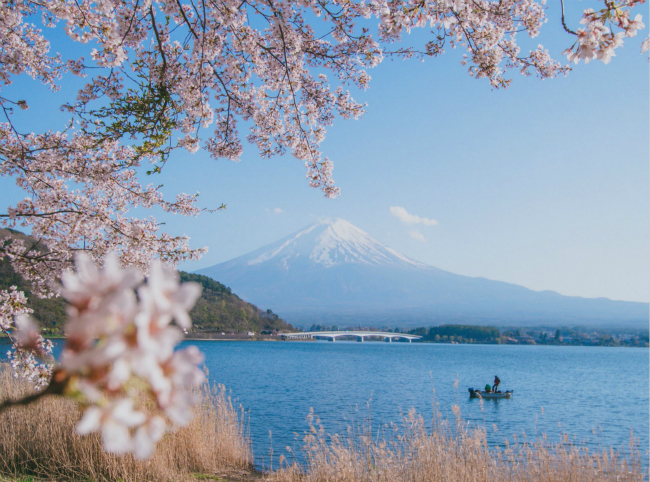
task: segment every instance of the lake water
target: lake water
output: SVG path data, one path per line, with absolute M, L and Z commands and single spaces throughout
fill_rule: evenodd
M 451 406 L 457 403 L 465 420 L 475 424 L 485 424 L 490 443 L 499 444 L 515 435 L 520 439 L 523 433 L 533 440 L 538 432 L 545 432 L 550 440 L 558 440 L 564 432 L 577 442 L 584 442 L 593 447 L 612 446 L 624 449 L 628 447 L 632 430 L 647 464 L 649 440 L 649 349 L 640 348 L 526 346 L 332 342 L 231 342 L 193 341 L 204 352 L 211 379 L 226 386 L 250 414 L 250 431 L 257 464 L 269 467 L 270 430 L 275 458 L 287 447 L 300 448 L 299 440 L 308 428 L 305 418 L 311 408 L 319 415 L 327 433 L 342 432 L 355 413 L 362 415 L 371 400 L 373 425 L 398 421 L 412 406 L 427 419 L 431 419 L 433 394 L 441 412 L 452 419 Z M 514 390 L 513 399 L 485 400 L 483 413 L 478 399 L 469 399 L 468 387 L 482 387 L 493 381 L 495 374 L 500 377 L 502 390 Z M 458 379 L 458 389 L 453 388 Z
M 499 445 L 525 433 L 530 441 L 543 431 L 551 441 L 558 441 L 565 432 L 576 442 L 584 442 L 593 448 L 610 446 L 626 450 L 633 432 L 647 467 L 649 440 L 649 349 L 640 348 L 468 345 L 365 342 L 248 342 L 192 341 L 204 352 L 211 381 L 225 385 L 249 414 L 249 430 L 258 467 L 270 467 L 270 450 L 272 441 L 274 465 L 287 446 L 297 449 L 308 426 L 305 418 L 312 407 L 328 433 L 344 432 L 351 418 L 367 416 L 367 405 L 371 403 L 373 426 L 398 421 L 412 406 L 427 420 L 431 420 L 433 396 L 442 414 L 452 419 L 451 406 L 457 402 L 465 421 L 486 426 L 489 443 Z M 501 378 L 501 390 L 514 390 L 513 399 L 484 401 L 482 413 L 479 400 L 469 398 L 467 387 L 481 387 L 493 381 L 495 374 Z

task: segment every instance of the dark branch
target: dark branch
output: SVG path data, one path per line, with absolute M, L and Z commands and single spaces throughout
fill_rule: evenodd
M 561 6 L 561 22 L 563 27 L 566 32 L 577 36 L 578 34 L 574 31 L 568 28 L 565 22 L 564 1 L 565 0 L 560 0 Z

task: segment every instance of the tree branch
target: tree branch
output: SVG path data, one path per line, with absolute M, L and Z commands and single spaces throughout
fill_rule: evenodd
M 16 400 L 8 399 L 0 403 L 0 413 L 13 407 L 26 406 L 47 396 L 56 395 L 62 395 L 67 385 L 69 378 L 66 372 L 60 369 L 55 369 L 49 384 L 45 389 L 41 391 Z
M 578 34 L 574 31 L 568 28 L 565 22 L 564 1 L 565 0 L 560 0 L 561 6 L 561 22 L 563 27 L 566 32 L 577 36 Z

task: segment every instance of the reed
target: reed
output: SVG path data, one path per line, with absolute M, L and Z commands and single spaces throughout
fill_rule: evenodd
M 301 450 L 303 462 L 281 460 L 283 467 L 268 476 L 268 482 L 522 482 L 647 481 L 638 451 L 632 441 L 627 457 L 610 449 L 592 452 L 587 447 L 570 443 L 568 437 L 557 443 L 549 443 L 543 436 L 531 442 L 517 441 L 500 448 L 488 446 L 485 427 L 469 428 L 461 419 L 459 409 L 455 406 L 456 419 L 450 423 L 442 419 L 437 410 L 431 427 L 427 428 L 423 418 L 412 410 L 405 416 L 400 425 L 391 425 L 373 433 L 370 422 L 349 426 L 346 435 L 327 435 L 317 416 L 312 413 L 308 416 L 310 431 L 304 438 Z
M 166 435 L 159 444 L 153 458 L 140 462 L 129 455 L 121 457 L 104 453 L 99 435 L 80 436 L 75 433 L 75 426 L 80 417 L 80 410 L 74 402 L 63 398 L 47 397 L 26 407 L 14 407 L 0 414 L 0 477 L 22 477 L 29 475 L 50 480 L 135 481 L 172 481 L 197 480 L 192 474 L 225 474 L 244 471 L 252 468 L 252 454 L 249 440 L 245 431 L 244 414 L 235 407 L 223 386 L 210 387 L 206 384 L 195 392 L 201 401 L 195 408 L 195 415 L 189 425 Z M 13 378 L 6 364 L 0 367 L 0 399 L 21 397 L 30 391 L 27 385 Z

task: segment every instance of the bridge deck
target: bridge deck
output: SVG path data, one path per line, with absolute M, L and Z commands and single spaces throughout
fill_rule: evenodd
M 285 339 L 302 339 L 325 338 L 331 339 L 333 341 L 337 338 L 346 336 L 355 337 L 363 341 L 364 338 L 373 337 L 383 338 L 390 342 L 394 338 L 408 339 L 409 341 L 421 339 L 423 337 L 416 335 L 391 332 L 369 331 L 318 331 L 314 332 L 286 333 L 280 335 Z

